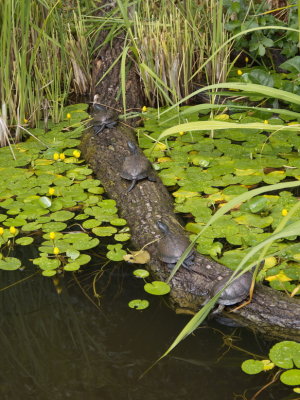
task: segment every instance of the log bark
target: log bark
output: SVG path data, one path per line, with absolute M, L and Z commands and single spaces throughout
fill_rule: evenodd
M 127 140 L 135 140 L 134 132 L 120 124 L 116 128 L 106 129 L 99 135 L 94 135 L 92 128 L 83 136 L 81 148 L 83 155 L 101 181 L 109 197 L 117 202 L 120 215 L 127 220 L 132 235 L 131 244 L 135 249 L 139 249 L 161 236 L 155 223 L 162 218 L 170 227 L 173 232 L 184 235 L 185 233 L 173 211 L 173 202 L 167 190 L 158 177 L 156 182 L 151 182 L 146 179 L 138 182 L 133 190 L 127 195 L 126 191 L 130 183 L 119 176 L 124 159 L 129 153 L 127 146 Z M 237 311 L 228 313 L 228 307 L 226 315 L 240 323 L 269 336 L 280 338 L 287 338 L 300 341 L 300 301 L 289 297 L 268 287 L 257 284 L 255 290 L 253 300 L 250 304 Z M 172 291 L 169 296 L 172 306 L 176 312 L 193 314 L 199 310 L 205 297 L 216 280 L 229 274 L 229 269 L 198 253 L 197 252 L 194 265 L 191 269 L 180 268 L 171 282 Z M 150 244 L 147 248 L 151 255 L 149 267 L 155 279 L 164 280 L 169 276 L 169 268 L 157 258 L 157 242 Z

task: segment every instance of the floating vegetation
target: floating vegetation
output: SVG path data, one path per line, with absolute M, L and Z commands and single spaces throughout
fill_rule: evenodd
M 130 238 L 129 229 L 126 225 L 126 221 L 118 216 L 115 201 L 103 198 L 104 190 L 99 180 L 93 178 L 91 169 L 87 167 L 80 158 L 80 151 L 76 148 L 80 142 L 80 137 L 85 127 L 83 120 L 89 117 L 86 112 L 87 104 L 78 104 L 64 108 L 65 117 L 63 122 L 55 125 L 49 124 L 50 131 L 46 133 L 41 129 L 37 128 L 30 131 L 35 137 L 31 137 L 25 142 L 12 146 L 16 158 L 14 161 L 9 148 L 0 148 L 1 187 L 0 192 L 0 270 L 16 270 L 22 266 L 20 260 L 12 256 L 17 246 L 27 246 L 35 243 L 38 247 L 39 255 L 30 261 L 41 269 L 44 276 L 53 276 L 59 271 L 75 271 L 90 262 L 91 258 L 87 251 L 98 246 L 102 237 L 111 236 L 116 243 L 108 245 L 106 257 L 114 261 L 121 261 L 126 253 L 123 249 L 122 243 Z

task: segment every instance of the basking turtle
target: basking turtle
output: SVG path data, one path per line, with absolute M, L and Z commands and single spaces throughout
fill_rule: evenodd
M 147 178 L 151 181 L 157 181 L 152 170 L 151 164 L 148 159 L 138 152 L 137 146 L 133 142 L 129 141 L 127 143 L 129 150 L 131 154 L 125 158 L 120 175 L 123 178 L 132 181 L 132 182 L 128 189 L 127 188 L 127 193 L 131 191 L 134 187 L 137 181 Z
M 161 221 L 157 221 L 157 226 L 164 235 L 158 242 L 158 255 L 159 259 L 167 264 L 169 268 L 173 268 L 184 252 L 190 244 L 189 240 L 185 236 L 177 234 L 171 232 L 166 224 Z M 189 268 L 193 264 L 194 260 L 194 250 L 192 249 L 185 259 L 182 264 L 185 268 Z
M 105 107 L 97 103 L 93 103 L 93 110 L 92 115 L 93 117 L 92 124 L 95 134 L 99 134 L 100 133 L 106 128 L 111 128 L 115 127 L 118 123 L 118 114 L 115 110 L 108 108 Z
M 221 294 L 217 301 L 218 306 L 216 310 L 211 314 L 216 314 L 221 312 L 225 306 L 233 305 L 241 302 L 248 297 L 252 281 L 253 275 L 251 272 L 246 272 L 233 281 Z M 214 284 L 210 291 L 208 299 L 202 304 L 204 305 L 221 290 L 225 287 L 228 281 L 232 277 L 230 276 L 225 277 L 219 281 Z

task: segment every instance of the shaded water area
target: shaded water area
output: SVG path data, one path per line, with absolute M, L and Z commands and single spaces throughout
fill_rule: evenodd
M 0 396 L 1 400 L 58 399 L 113 400 L 196 399 L 208 400 L 248 399 L 272 377 L 264 374 L 249 377 L 240 370 L 241 361 L 252 357 L 232 347 L 237 346 L 249 352 L 266 355 L 271 344 L 244 328 L 230 328 L 213 321 L 199 329 L 179 345 L 168 357 L 161 361 L 142 379 L 137 379 L 167 348 L 190 317 L 177 315 L 167 307 L 164 299 L 148 295 L 143 290 L 143 282 L 132 277 L 132 267 L 120 264 L 109 269 L 97 284 L 99 292 L 102 292 L 100 309 L 95 306 L 81 289 L 90 290 L 94 274 L 85 272 L 77 274 L 81 286 L 72 279 L 62 281 L 62 293 L 58 295 L 51 279 L 37 275 L 0 293 L 1 315 L 0 335 L 1 357 Z M 292 390 L 277 383 L 261 394 L 257 399 L 288 399 Z M 126 303 L 135 298 L 148 298 L 151 302 L 150 308 L 141 312 L 129 308 Z M 1 288 L 26 276 L 26 272 L 1 272 Z

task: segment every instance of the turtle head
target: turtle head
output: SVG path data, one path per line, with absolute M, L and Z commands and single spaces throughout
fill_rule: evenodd
M 160 220 L 156 222 L 156 224 L 159 229 L 162 233 L 167 234 L 170 232 L 168 227 L 165 223 Z
M 131 154 L 135 154 L 137 150 L 137 146 L 131 141 L 129 141 L 128 140 L 127 145 Z
M 98 103 L 93 103 L 92 108 L 94 113 L 102 112 L 106 110 L 105 107 L 104 107 Z

